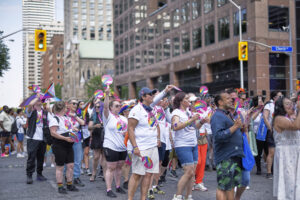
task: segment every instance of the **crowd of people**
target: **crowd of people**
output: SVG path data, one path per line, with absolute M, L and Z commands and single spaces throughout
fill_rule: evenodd
M 166 182 L 166 175 L 169 171 L 170 176 L 177 177 L 176 168 L 183 168 L 183 175 L 178 179 L 177 190 L 172 200 L 193 199 L 192 194 L 194 190 L 206 191 L 212 188 L 207 188 L 204 183 L 205 170 L 215 170 L 217 175 L 216 200 L 239 200 L 250 183 L 250 173 L 255 164 L 256 175 L 261 176 L 263 171 L 267 172 L 265 177 L 273 180 L 273 195 L 279 199 L 300 199 L 300 190 L 297 185 L 300 181 L 299 161 L 300 151 L 300 103 L 297 94 L 290 98 L 284 97 L 280 91 L 272 91 L 267 102 L 263 96 L 248 98 L 244 90 L 230 89 L 222 91 L 215 95 L 186 93 L 172 85 L 167 85 L 165 89 L 161 91 L 144 87 L 138 92 L 138 99 L 127 100 L 123 101 L 111 95 L 109 87 L 105 88 L 104 95 L 94 96 L 91 100 L 86 102 L 74 98 L 50 104 L 50 101 L 42 102 L 39 93 L 27 106 L 16 110 L 3 106 L 0 116 L 1 150 L 1 157 L 17 154 L 18 159 L 27 156 L 26 170 L 27 184 L 33 184 L 33 174 L 36 170 L 38 182 L 48 180 L 43 174 L 47 156 L 51 158 L 51 167 L 55 167 L 55 175 L 59 194 L 64 194 L 78 190 L 86 185 L 80 179 L 82 174 L 90 175 L 90 182 L 94 182 L 101 174 L 106 185 L 106 193 L 108 197 L 114 198 L 118 195 L 128 195 L 129 200 L 133 199 L 138 187 L 140 187 L 140 199 L 155 199 L 155 195 L 165 195 L 163 188 L 168 186 Z M 92 167 L 89 164 L 89 150 L 93 151 Z M 24 137 L 27 144 L 27 154 L 25 153 L 23 145 Z M 262 171 L 264 165 L 267 169 Z

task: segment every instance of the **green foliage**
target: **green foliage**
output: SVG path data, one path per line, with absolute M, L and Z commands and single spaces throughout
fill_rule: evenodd
M 55 85 L 55 94 L 57 98 L 62 99 L 62 85 L 58 83 L 58 84 Z
M 0 77 L 3 77 L 4 71 L 6 71 L 10 69 L 9 64 L 9 50 L 5 44 L 4 44 L 2 40 L 0 40 Z M 3 32 L 1 30 L 0 33 L 0 37 L 1 37 Z

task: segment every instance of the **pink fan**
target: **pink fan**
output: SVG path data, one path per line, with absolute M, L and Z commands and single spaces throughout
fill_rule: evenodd
M 73 141 L 74 142 L 76 143 L 79 142 L 78 136 L 75 134 L 77 133 L 71 132 L 70 131 L 69 135 Z
M 103 84 L 108 86 L 112 84 L 113 82 L 113 80 L 111 76 L 109 75 L 103 75 L 102 78 L 102 82 Z
M 144 165 L 144 167 L 148 169 L 152 169 L 153 167 L 153 163 L 151 159 L 149 158 L 151 157 L 145 156 L 143 158 L 142 156 L 142 161 Z
M 200 96 L 206 95 L 208 92 L 208 88 L 205 86 L 201 86 L 199 90 L 200 94 Z
M 202 113 L 206 111 L 207 109 L 207 105 L 205 101 L 201 100 L 197 100 L 195 103 L 194 108 L 198 111 L 196 112 Z
M 183 91 L 181 89 L 175 86 L 173 86 L 174 89 L 178 91 Z
M 239 108 L 241 108 L 241 103 L 239 98 L 236 98 L 234 102 L 234 110 L 237 114 Z

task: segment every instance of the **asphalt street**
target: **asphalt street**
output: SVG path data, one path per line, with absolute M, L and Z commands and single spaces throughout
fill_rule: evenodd
M 98 200 L 102 200 L 111 199 L 106 196 L 105 183 L 99 178 L 93 183 L 89 182 L 89 177 L 83 174 L 81 178 L 85 185 L 85 187 L 81 187 L 79 192 L 70 192 L 66 195 L 62 195 L 57 192 L 55 177 L 55 169 L 50 167 L 50 162 L 44 169 L 44 174 L 48 179 L 46 182 L 40 182 L 36 181 L 36 174 L 34 174 L 34 182 L 31 186 L 26 184 L 25 166 L 26 166 L 26 158 L 18 158 L 14 155 L 6 158 L 0 158 L 0 200 L 12 200 L 10 199 L 19 200 L 32 200 L 55 199 Z M 260 176 L 255 175 L 255 168 L 251 175 L 251 180 L 250 189 L 245 191 L 242 199 L 247 200 L 269 200 L 276 199 L 272 197 L 272 189 L 273 181 L 265 178 L 264 175 Z M 215 171 L 211 172 L 206 171 L 205 174 L 204 182 L 208 190 L 207 192 L 195 191 L 193 193 L 193 197 L 195 200 L 200 199 L 211 200 L 215 199 L 216 179 L 216 175 Z M 164 195 L 156 195 L 156 200 L 171 200 L 176 191 L 177 181 L 167 175 L 167 181 L 162 188 L 167 193 Z M 127 199 L 127 195 L 122 195 L 118 194 L 118 198 L 114 198 L 117 200 L 123 200 Z M 135 199 L 139 199 L 140 196 L 139 189 L 135 195 Z M 177 173 L 182 175 L 182 170 L 178 168 Z

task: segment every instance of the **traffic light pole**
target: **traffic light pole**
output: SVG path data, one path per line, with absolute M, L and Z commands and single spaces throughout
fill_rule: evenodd
M 19 30 L 4 36 L 0 38 L 0 40 L 4 39 L 5 38 L 15 34 L 22 31 L 26 30 L 28 28 L 24 28 Z
M 231 2 L 237 9 L 238 7 L 239 13 L 239 32 L 240 42 L 242 42 L 242 26 L 241 11 L 241 7 L 236 4 L 236 3 L 231 0 L 228 1 Z M 243 67 L 243 62 L 241 59 L 240 64 L 240 87 L 243 88 L 244 88 L 244 82 Z

